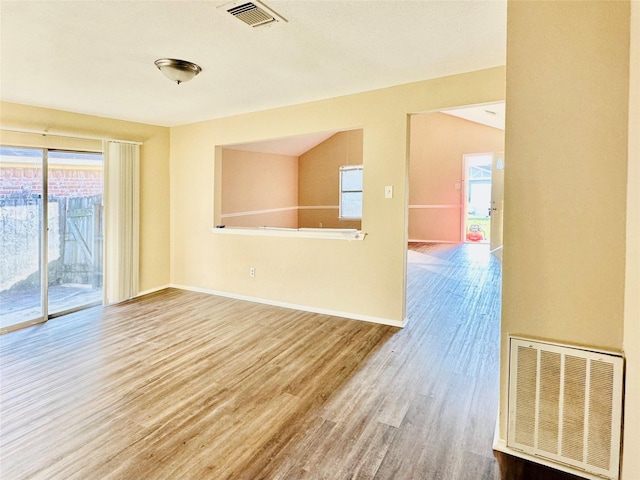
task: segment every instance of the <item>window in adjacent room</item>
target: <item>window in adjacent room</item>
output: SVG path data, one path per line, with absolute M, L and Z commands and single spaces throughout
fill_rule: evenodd
M 216 180 L 220 197 L 216 203 L 215 224 L 228 227 L 257 228 L 268 227 L 296 229 L 300 228 L 351 229 L 361 230 L 361 208 L 355 211 L 351 208 L 342 213 L 340 209 L 341 197 L 341 166 L 363 168 L 363 128 L 347 130 L 319 132 L 287 137 L 235 144 L 221 145 L 216 150 Z M 361 178 L 355 186 L 345 180 L 345 189 L 356 192 L 343 192 L 343 197 L 355 196 L 360 204 L 362 197 L 362 183 Z M 345 176 L 355 175 L 360 176 L 359 172 L 344 172 Z M 345 209 L 349 204 L 344 197 Z
M 362 219 L 363 176 L 363 169 L 362 165 L 340 166 L 340 202 L 339 217 L 342 219 Z

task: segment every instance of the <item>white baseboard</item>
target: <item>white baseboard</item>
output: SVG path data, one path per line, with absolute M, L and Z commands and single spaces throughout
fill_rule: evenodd
M 161 286 L 152 288 L 144 291 L 139 292 L 136 296 L 137 297 L 145 295 L 152 293 L 169 288 L 170 288 L 170 284 L 168 284 Z
M 208 289 L 175 284 L 170 284 L 169 287 L 174 288 L 230 298 L 257 303 L 287 308 L 296 310 L 334 316 L 339 317 L 402 328 L 406 324 L 406 320 L 400 321 L 378 317 L 357 314 L 309 306 L 277 301 L 273 300 L 237 294 L 229 292 Z

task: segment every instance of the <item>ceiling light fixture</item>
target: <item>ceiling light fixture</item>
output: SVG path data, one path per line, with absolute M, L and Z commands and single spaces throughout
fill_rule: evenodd
M 154 62 L 158 69 L 169 79 L 179 84 L 190 80 L 200 73 L 202 69 L 194 63 L 187 61 L 177 59 L 163 58 L 157 60 Z

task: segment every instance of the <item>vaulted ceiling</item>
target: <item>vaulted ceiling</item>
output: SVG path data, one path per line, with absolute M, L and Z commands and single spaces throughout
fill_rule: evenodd
M 171 126 L 322 99 L 505 64 L 506 36 L 506 1 L 471 0 L 432 1 L 392 0 L 267 0 L 265 4 L 287 20 L 260 27 L 250 27 L 218 6 L 230 3 L 226 0 L 172 1 L 57 1 L 0 1 L 0 100 L 160 125 Z M 155 69 L 154 61 L 164 56 L 196 62 L 203 70 L 194 80 L 176 86 Z

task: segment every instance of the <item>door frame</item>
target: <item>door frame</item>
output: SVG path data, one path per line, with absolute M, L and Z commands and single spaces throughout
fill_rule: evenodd
M 491 227 L 490 252 L 499 259 L 502 260 L 503 238 L 504 210 L 504 177 L 505 159 L 504 152 L 494 152 L 492 162 L 491 204 L 490 221 Z
M 461 231 L 461 243 L 488 243 L 488 241 L 484 242 L 474 242 L 468 241 L 466 236 L 467 232 L 466 231 L 468 211 L 468 202 L 467 200 L 469 192 L 468 164 L 467 160 L 471 157 L 489 157 L 493 159 L 497 152 L 479 152 L 475 153 L 463 154 L 462 159 L 462 194 L 461 217 L 460 221 L 461 225 L 460 229 Z M 493 189 L 493 177 L 490 181 L 491 186 Z M 492 165 L 494 160 L 492 160 L 488 165 Z

